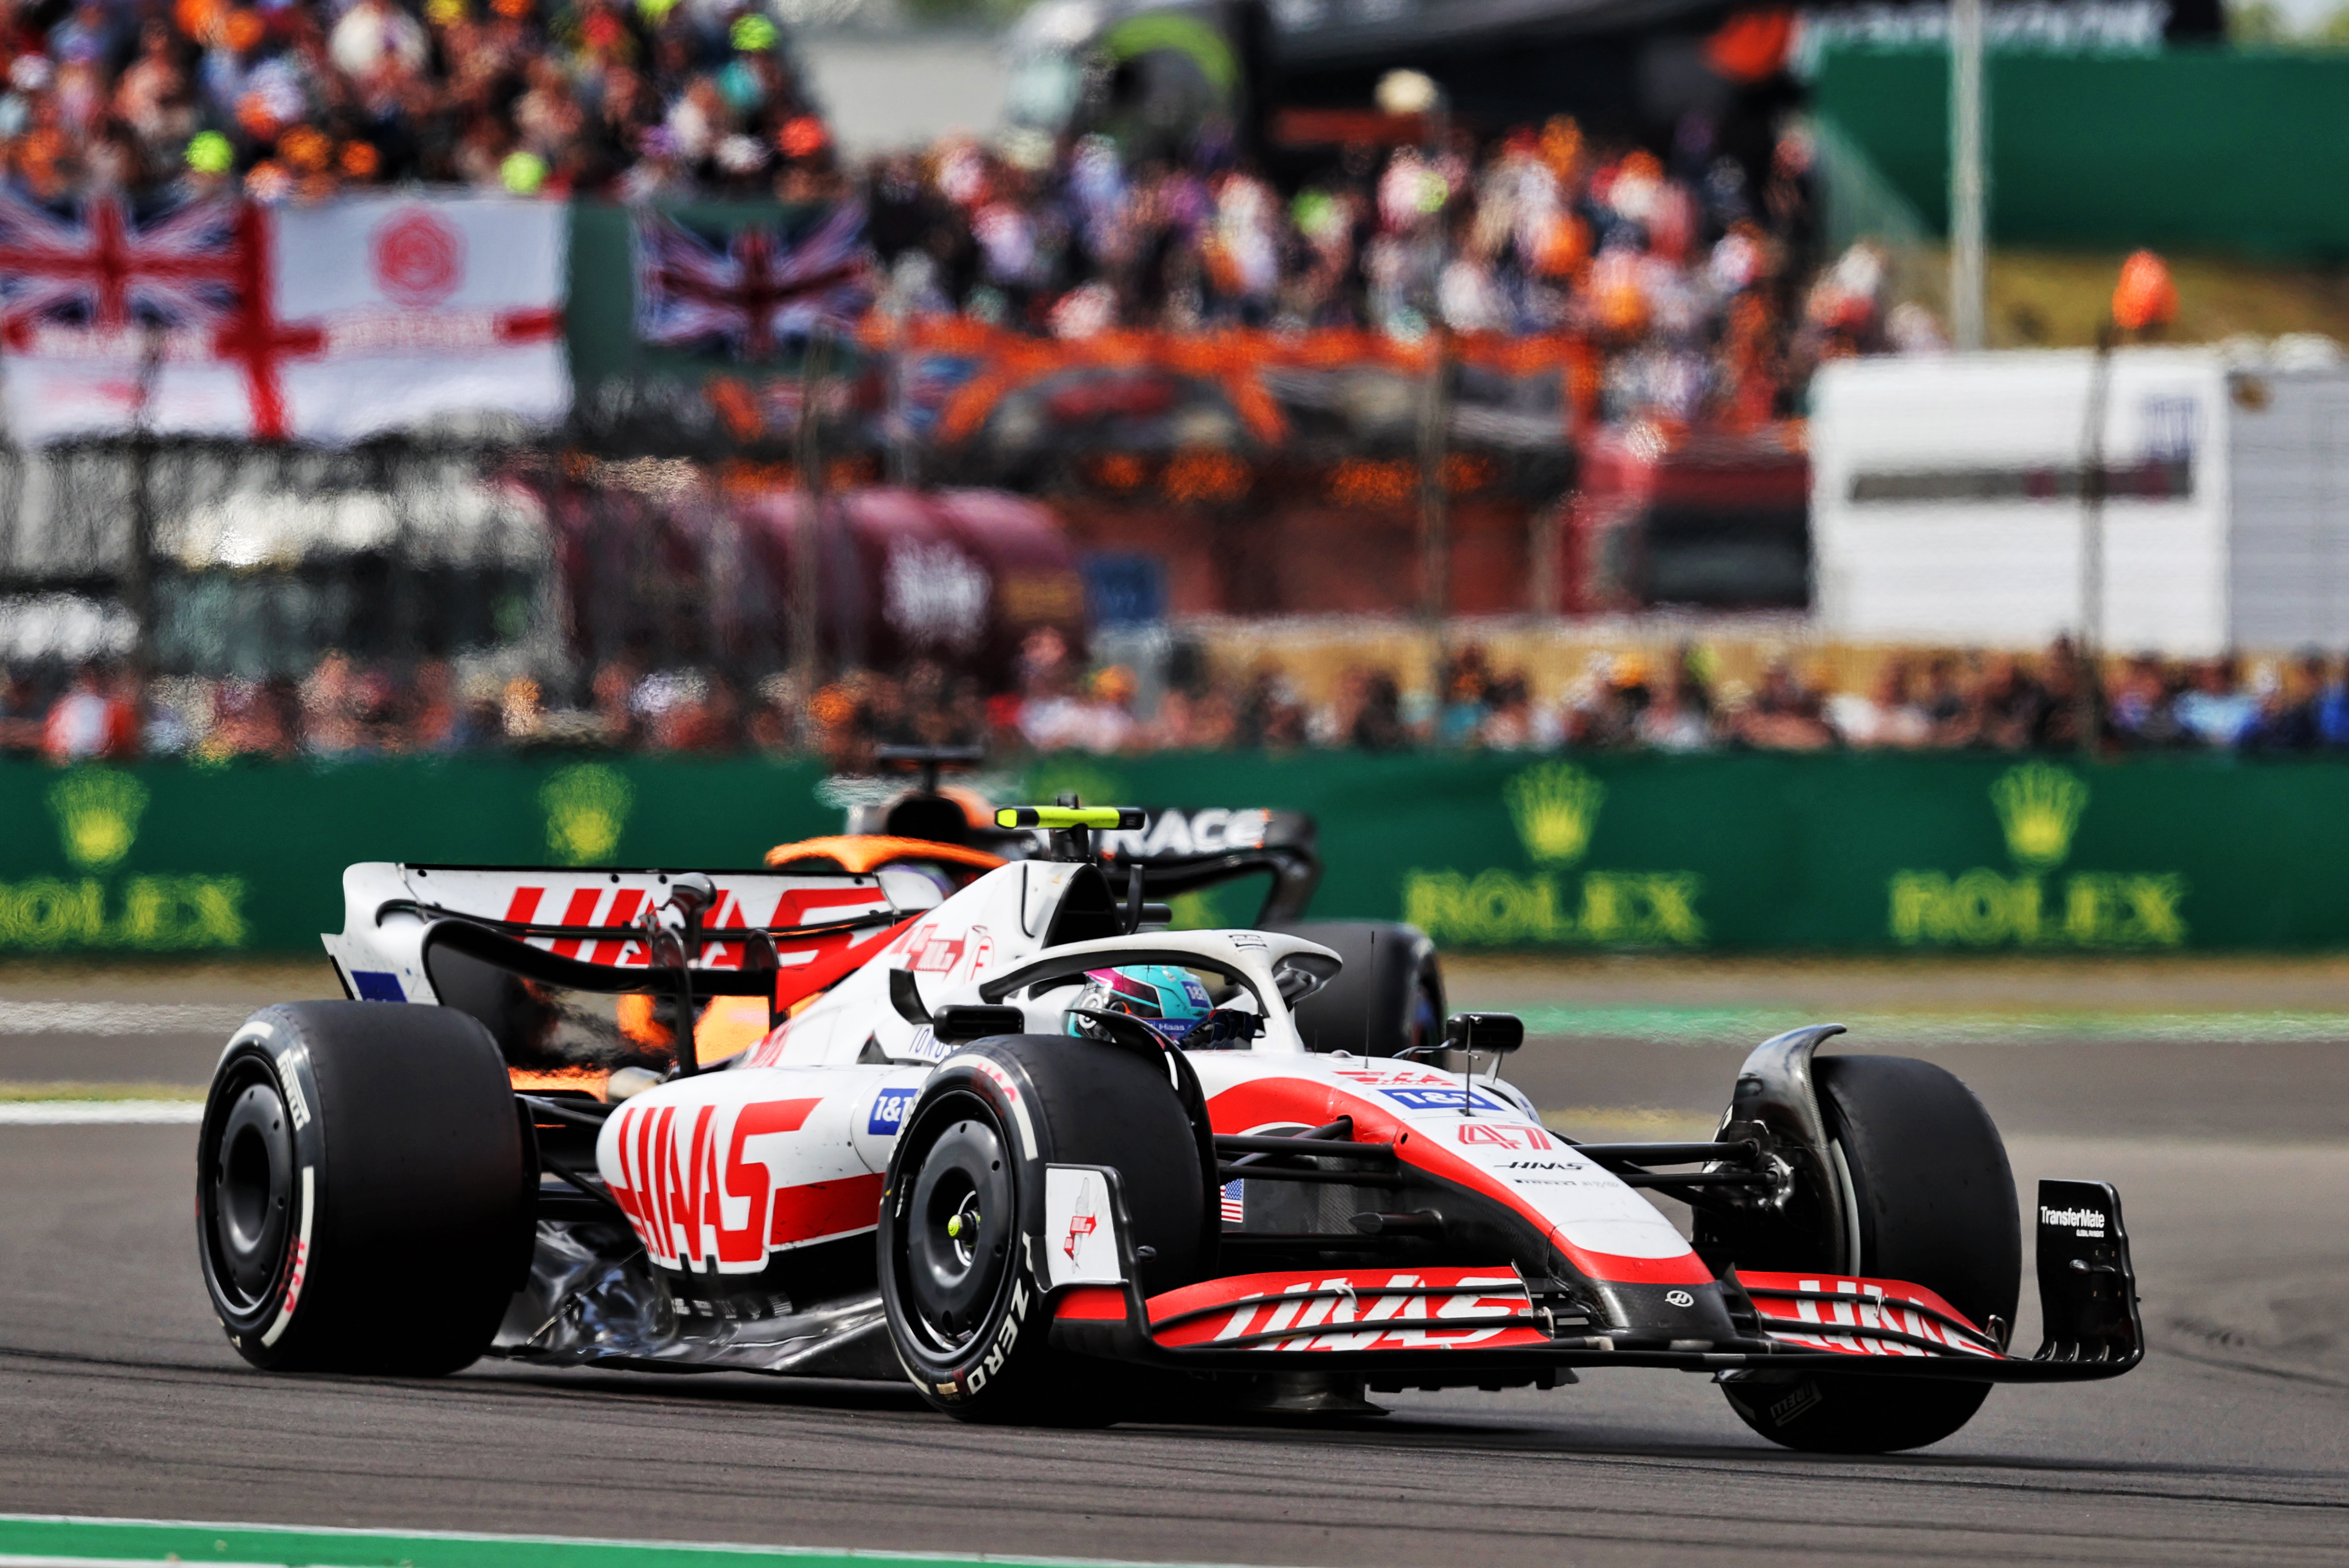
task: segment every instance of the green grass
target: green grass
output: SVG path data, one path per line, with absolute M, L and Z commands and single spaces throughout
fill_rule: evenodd
M 2159 340 L 2171 343 L 2214 343 L 2239 333 L 2269 337 L 2289 333 L 2319 333 L 2349 344 L 2349 273 L 2255 264 L 2222 256 L 2166 255 L 2179 297 L 2178 317 Z M 2000 249 L 1990 256 L 1985 306 L 1990 348 L 2089 347 L 2106 318 L 2125 254 Z M 1902 280 L 1946 321 L 1947 255 L 1943 250 L 1921 247 L 1903 259 Z
M 153 1101 L 202 1101 L 206 1093 L 205 1086 L 159 1083 L 58 1082 L 0 1082 L 0 1104 L 16 1103 Z

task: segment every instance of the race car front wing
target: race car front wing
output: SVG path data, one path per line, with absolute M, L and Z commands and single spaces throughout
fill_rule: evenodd
M 1141 1293 L 1117 1172 L 1101 1168 L 1054 1168 L 1086 1172 L 1088 1190 L 1106 1193 L 1121 1277 L 1058 1274 L 1051 1228 L 1030 1242 L 1046 1253 L 1038 1273 L 1056 1283 L 1053 1343 L 1070 1352 L 1124 1362 L 1209 1372 L 1263 1373 L 1266 1352 L 1336 1355 L 1371 1378 L 1431 1376 L 1455 1382 L 1557 1367 L 1646 1366 L 1732 1375 L 1865 1367 L 1867 1374 L 2003 1383 L 2076 1382 L 2121 1376 L 2143 1359 L 2144 1341 L 2132 1267 L 2116 1189 L 2104 1182 L 2049 1180 L 2039 1185 L 2036 1258 L 2044 1342 L 2030 1358 L 2010 1355 L 1996 1325 L 1976 1324 L 1933 1292 L 1909 1282 L 1824 1273 L 1726 1272 L 1714 1282 L 1672 1289 L 1664 1301 L 1687 1314 L 1687 1337 L 1629 1331 L 1557 1306 L 1511 1262 L 1482 1267 L 1349 1268 L 1225 1276 L 1146 1298 Z

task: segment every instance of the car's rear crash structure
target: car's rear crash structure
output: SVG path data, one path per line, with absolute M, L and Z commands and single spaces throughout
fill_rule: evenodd
M 259 1366 L 447 1371 L 486 1353 L 545 1364 L 911 1379 L 937 1407 L 971 1418 L 1097 1421 L 1226 1404 L 1348 1410 L 1381 1388 L 1555 1385 L 1605 1366 L 1710 1372 L 1753 1428 L 1794 1448 L 1878 1451 L 1930 1444 L 1963 1426 L 1993 1384 L 2109 1378 L 2140 1360 L 2143 1342 L 2117 1195 L 2102 1182 L 2043 1182 L 2035 1214 L 2044 1345 L 2027 1358 L 2009 1350 L 2022 1269 L 2016 1199 L 2002 1141 L 1975 1097 L 1938 1066 L 1895 1057 L 1818 1054 L 1834 1024 L 1781 1034 L 1748 1057 L 1714 1137 L 1695 1143 L 1575 1143 L 1495 1071 L 1523 1033 L 1506 1014 L 1454 1017 L 1443 1053 L 1400 1059 L 1307 1050 L 1293 1011 L 1339 970 L 1330 950 L 1290 933 L 1150 930 L 1137 880 L 1121 899 L 1087 841 L 1116 811 L 1040 808 L 1060 857 L 1005 864 L 947 897 L 917 877 L 352 867 L 346 929 L 327 943 L 356 1001 L 266 1008 L 233 1037 L 217 1071 L 201 1137 L 198 1230 L 207 1288 L 233 1343 Z M 1176 1046 L 1144 1022 L 1079 1004 L 1088 973 L 1127 965 L 1179 965 L 1207 986 L 1215 1007 Z M 756 998 L 772 1027 L 720 1067 L 700 1071 L 690 1026 L 713 998 Z M 1692 1238 L 1670 1223 L 1647 1191 L 1691 1205 Z M 582 1056 L 575 1037 L 625 1044 L 635 1058 Z

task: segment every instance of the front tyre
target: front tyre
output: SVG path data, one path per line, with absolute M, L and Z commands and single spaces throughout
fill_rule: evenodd
M 1921 1285 L 1939 1294 L 1979 1326 L 2013 1323 L 2020 1287 L 2021 1245 L 2014 1186 L 2002 1141 L 1986 1110 L 1961 1081 L 1935 1064 L 1913 1059 L 1882 1056 L 1817 1057 L 1813 1071 L 1828 1134 L 1842 1148 L 1857 1217 L 1857 1258 L 1848 1272 Z M 1991 1387 L 1987 1383 L 1832 1373 L 1790 1379 L 1758 1378 L 1721 1384 L 1734 1412 L 1755 1432 L 1792 1449 L 1836 1453 L 1877 1453 L 1922 1448 L 1956 1433 L 1979 1411 Z M 1736 1262 L 1755 1269 L 1814 1266 L 1809 1260 L 1780 1263 L 1766 1256 L 1738 1257 Z
M 216 1068 L 199 1137 L 197 1213 L 200 1259 L 207 1291 L 230 1341 L 247 1361 L 264 1369 L 439 1375 L 465 1366 L 489 1347 L 526 1261 L 533 1218 L 533 1170 L 503 1059 L 480 1023 L 450 1008 L 372 1002 L 309 1002 L 264 1008 L 234 1034 Z
M 1137 1249 L 1148 1249 L 1140 1282 L 1146 1294 L 1192 1282 L 1206 1268 L 1211 1211 L 1196 1134 L 1160 1054 L 1067 1036 L 1009 1036 L 966 1046 L 938 1066 L 909 1114 L 891 1161 L 877 1234 L 882 1290 L 892 1344 L 908 1376 L 932 1406 L 964 1419 L 1083 1426 L 1112 1418 L 1120 1387 L 1118 1367 L 1052 1351 L 1042 1232 L 1046 1167 L 1052 1164 L 1102 1166 L 1117 1169 Z

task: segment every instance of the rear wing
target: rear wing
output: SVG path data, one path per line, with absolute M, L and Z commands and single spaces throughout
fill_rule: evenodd
M 605 993 L 672 991 L 682 979 L 699 995 L 764 995 L 774 1012 L 829 983 L 879 950 L 905 922 L 940 901 L 936 887 L 920 875 L 886 868 L 869 874 L 709 870 L 458 867 L 364 862 L 345 871 L 345 930 L 321 937 L 349 995 L 359 1000 L 432 1003 L 464 987 L 464 971 L 480 964 L 564 989 Z M 711 892 L 688 944 L 684 912 L 673 896 L 680 877 L 706 877 Z
M 1272 883 L 1256 924 L 1284 924 L 1304 919 L 1321 875 L 1315 822 L 1305 813 L 1257 807 L 1157 806 L 1145 808 L 1141 827 L 1102 831 L 1095 844 L 1105 869 L 1139 866 L 1143 871 L 1145 899 L 1155 902 L 1252 875 L 1269 873 Z M 977 792 L 957 785 L 941 794 L 936 769 L 941 765 L 970 765 L 979 754 L 903 749 L 890 754 L 895 761 L 926 766 L 924 785 L 896 794 L 857 795 L 871 781 L 833 781 L 848 789 L 844 832 L 848 835 L 949 843 L 1013 860 L 1050 857 L 1049 832 L 998 826 Z

